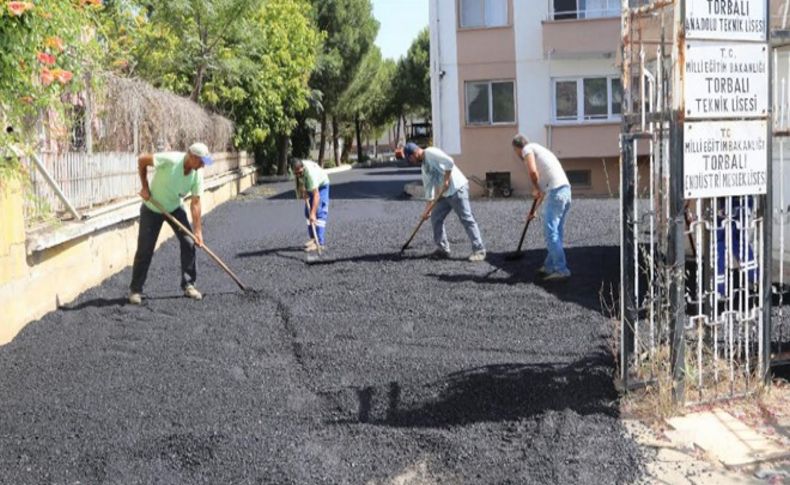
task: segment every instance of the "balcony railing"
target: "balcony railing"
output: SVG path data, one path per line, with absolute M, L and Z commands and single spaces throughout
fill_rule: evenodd
M 548 0 L 549 8 L 549 20 L 589 19 L 598 18 L 602 18 L 619 17 L 621 13 L 621 0 Z M 629 0 L 630 7 L 637 7 L 645 4 L 648 0 Z

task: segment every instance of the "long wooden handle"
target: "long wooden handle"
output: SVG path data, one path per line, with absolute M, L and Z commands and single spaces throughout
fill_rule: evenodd
M 411 235 L 404 245 L 402 247 L 400 252 L 403 253 L 409 246 L 418 232 L 422 225 L 426 219 L 421 218 Z M 436 204 L 437 204 L 441 197 L 438 197 L 434 200 L 433 200 L 429 208 L 430 209 L 428 212 L 432 211 Z
M 311 227 L 313 232 L 313 239 L 316 245 L 317 254 L 320 256 L 322 252 L 321 246 L 318 239 L 317 234 L 316 224 L 312 222 L 310 222 Z
M 516 253 L 520 253 L 522 249 L 523 243 L 529 226 L 532 219 L 534 219 L 537 208 L 539 204 L 543 197 L 539 197 L 534 200 L 532 206 L 528 215 L 528 217 L 521 234 L 520 240 L 517 248 Z
M 164 209 L 161 204 L 152 197 L 148 199 L 163 215 L 166 218 L 184 233 L 192 238 L 196 243 L 197 239 L 196 236 L 186 227 Z M 205 250 L 208 255 L 227 273 L 242 290 L 246 291 L 247 287 L 241 281 L 219 257 L 204 244 L 203 243 L 200 247 Z

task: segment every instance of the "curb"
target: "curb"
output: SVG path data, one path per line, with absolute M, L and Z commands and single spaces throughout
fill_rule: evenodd
M 339 167 L 332 168 L 328 169 L 325 169 L 325 172 L 330 175 L 344 172 L 349 171 L 353 169 L 353 165 L 342 165 Z

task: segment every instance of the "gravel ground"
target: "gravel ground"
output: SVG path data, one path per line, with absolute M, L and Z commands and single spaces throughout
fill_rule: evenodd
M 318 264 L 306 265 L 299 247 L 306 239 L 302 209 L 283 185 L 262 185 L 207 215 L 204 230 L 207 242 L 256 293 L 244 294 L 201 253 L 198 284 L 206 299 L 196 303 L 180 296 L 177 273 L 178 247 L 171 240 L 154 256 L 143 307 L 125 305 L 129 268 L 81 296 L 78 301 L 29 325 L 14 341 L 0 349 L 0 483 L 204 483 L 343 484 L 390 483 L 393 477 L 415 477 L 413 483 L 628 483 L 640 478 L 642 456 L 620 421 L 609 346 L 612 330 L 600 311 L 599 289 L 618 277 L 617 201 L 611 200 L 574 200 L 566 231 L 571 282 L 544 286 L 533 277 L 544 255 L 538 223 L 529 230 L 524 260 L 508 263 L 503 256 L 515 247 L 528 205 L 523 201 L 472 202 L 490 253 L 487 263 L 467 263 L 470 246 L 454 214 L 447 221 L 455 258 L 439 261 L 425 257 L 433 248 L 425 226 L 404 258 L 395 256 L 416 222 L 422 203 L 398 198 L 404 182 L 418 178 L 415 170 L 373 169 L 334 175 L 328 252 Z

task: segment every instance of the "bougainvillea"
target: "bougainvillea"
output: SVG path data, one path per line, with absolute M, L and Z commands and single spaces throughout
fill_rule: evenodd
M 22 138 L 24 123 L 43 108 L 51 108 L 57 105 L 64 90 L 75 89 L 82 69 L 91 67 L 92 54 L 97 49 L 95 38 L 95 13 L 102 8 L 102 0 L 44 0 L 14 1 L 0 0 L 0 147 L 12 141 L 21 142 L 20 138 L 13 140 L 14 134 L 7 131 L 6 126 L 14 126 L 16 136 Z

